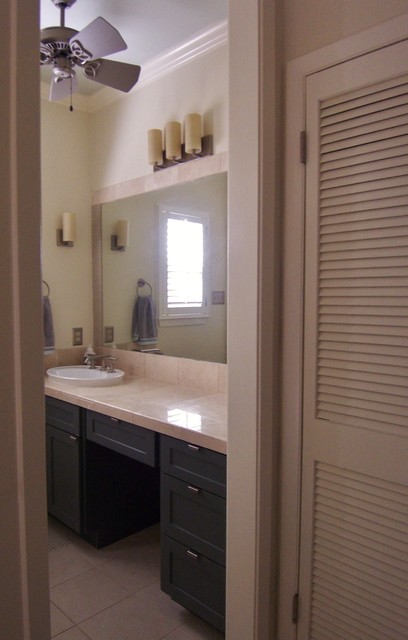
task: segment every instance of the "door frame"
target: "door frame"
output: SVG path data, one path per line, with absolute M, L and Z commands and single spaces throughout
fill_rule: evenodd
M 296 627 L 291 620 L 293 596 L 298 591 L 298 566 L 300 523 L 301 443 L 302 418 L 303 358 L 304 246 L 304 197 L 305 165 L 299 161 L 300 133 L 305 130 L 305 90 L 307 77 L 320 71 L 408 38 L 408 13 L 377 26 L 341 40 L 288 62 L 286 73 L 285 183 L 284 194 L 283 257 L 282 356 L 281 454 L 280 477 L 281 494 L 280 499 L 280 546 L 279 550 L 280 564 L 278 618 L 278 639 L 283 640 L 296 640 Z

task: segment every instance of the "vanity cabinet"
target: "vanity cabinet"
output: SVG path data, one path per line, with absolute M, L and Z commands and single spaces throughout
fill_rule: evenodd
M 161 588 L 175 600 L 219 629 L 224 631 L 225 623 L 225 560 L 226 538 L 226 456 L 222 454 L 166 436 L 161 436 L 160 454 L 161 466 Z
M 161 588 L 177 602 L 222 631 L 225 626 L 226 489 L 226 455 L 198 446 L 89 410 L 83 409 L 64 401 L 46 396 L 47 468 L 48 507 L 50 513 L 98 548 L 109 544 L 161 520 Z
M 157 435 L 151 431 L 71 404 L 54 398 L 46 397 L 47 467 L 48 512 L 98 548 L 105 546 L 159 521 L 160 513 L 160 479 L 157 461 Z
M 81 409 L 76 406 L 47 397 L 46 402 L 46 441 L 47 463 L 47 489 L 48 509 L 49 513 L 79 534 L 82 532 L 82 487 L 83 483 L 82 466 L 82 432 Z

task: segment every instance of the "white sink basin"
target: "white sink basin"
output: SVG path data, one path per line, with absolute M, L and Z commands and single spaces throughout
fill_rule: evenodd
M 78 365 L 74 366 L 63 366 L 51 368 L 47 370 L 47 375 L 52 379 L 66 384 L 86 386 L 109 386 L 119 384 L 122 380 L 125 374 L 122 370 L 116 369 L 112 373 L 100 370 L 99 368 L 91 369 L 87 366 L 83 365 Z

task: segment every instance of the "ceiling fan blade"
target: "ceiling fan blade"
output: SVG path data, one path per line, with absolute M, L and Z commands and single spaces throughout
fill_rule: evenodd
M 137 83 L 141 70 L 140 66 L 111 60 L 100 59 L 87 63 L 83 68 L 85 76 L 89 79 L 99 83 L 122 91 L 127 92 Z
M 64 78 L 59 78 L 53 77 L 51 81 L 49 99 L 51 101 L 58 101 L 68 97 L 73 93 L 74 93 L 77 87 L 77 78 L 74 72 L 72 77 Z
M 98 17 L 75 35 L 69 41 L 70 46 L 74 55 L 84 63 L 88 61 L 112 54 L 127 48 L 126 44 L 119 32 L 109 23 L 103 17 Z

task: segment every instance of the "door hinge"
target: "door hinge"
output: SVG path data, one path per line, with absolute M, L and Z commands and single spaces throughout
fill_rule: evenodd
M 292 621 L 295 625 L 296 624 L 298 623 L 299 611 L 299 595 L 298 593 L 293 596 L 292 603 Z
M 306 150 L 307 152 L 306 145 L 306 131 L 301 131 L 300 134 L 300 161 L 302 164 L 306 164 Z

